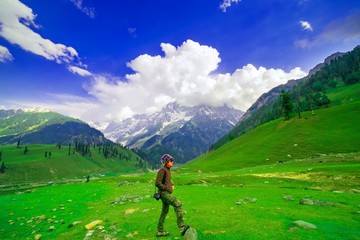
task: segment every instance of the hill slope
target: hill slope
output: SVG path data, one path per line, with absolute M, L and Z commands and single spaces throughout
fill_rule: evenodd
M 302 112 L 302 118 L 294 118 L 289 121 L 285 121 L 282 119 L 277 119 L 262 125 L 229 142 L 216 150 L 203 155 L 186 166 L 186 167 L 208 171 L 217 171 L 280 162 L 284 162 L 290 159 L 301 159 L 316 156 L 314 155 L 333 153 L 358 152 L 360 149 L 360 141 L 359 137 L 360 127 L 360 84 L 357 84 L 332 90 L 327 94 L 333 103 L 330 107 L 316 110 L 314 116 L 309 112 Z
M 22 144 L 56 144 L 60 142 L 64 143 L 75 142 L 73 141 L 92 143 L 100 143 L 106 141 L 104 135 L 99 131 L 91 127 L 82 121 L 75 119 L 53 112 L 38 112 L 10 111 L 12 112 L 1 110 L 3 117 L 0 117 L 0 144 L 10 144 L 15 143 L 20 139 Z
M 91 146 L 89 151 L 85 154 L 74 149 L 74 145 L 70 146 L 64 146 L 60 147 L 53 145 L 26 145 L 27 151 L 25 155 L 25 147 L 18 148 L 14 145 L 0 145 L 0 163 L 4 162 L 6 167 L 4 173 L 0 173 L 0 185 L 37 182 L 60 181 L 65 181 L 69 179 L 84 179 L 84 176 L 93 176 L 99 174 L 116 175 L 122 173 L 132 173 L 145 166 L 140 158 L 130 150 L 117 146 L 106 146 L 112 151 L 105 157 L 103 149 L 105 145 Z
M 346 53 L 337 53 L 332 55 L 325 59 L 324 63 L 318 65 L 312 69 L 307 77 L 289 83 L 283 86 L 278 86 L 262 96 L 254 103 L 244 115 L 236 127 L 218 141 L 212 145 L 210 149 L 216 149 L 231 140 L 260 125 L 282 116 L 282 110 L 280 105 L 279 96 L 281 89 L 289 90 L 289 95 L 294 106 L 294 110 L 298 112 L 321 108 L 328 105 L 327 92 L 342 86 L 354 84 L 360 82 L 360 45 L 351 51 Z M 288 86 L 294 86 L 290 89 L 282 88 Z

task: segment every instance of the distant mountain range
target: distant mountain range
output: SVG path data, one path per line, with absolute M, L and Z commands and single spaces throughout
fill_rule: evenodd
M 62 115 L 45 109 L 36 108 L 29 110 L 25 110 L 21 109 L 17 110 L 0 110 L 0 144 L 12 144 L 17 142 L 20 140 L 22 144 L 53 144 L 75 142 L 73 141 L 92 143 L 98 143 L 106 141 L 106 140 L 102 132 L 91 127 L 82 121 L 68 117 Z
M 166 152 L 172 154 L 178 161 L 182 163 L 198 156 L 207 151 L 210 145 L 233 128 L 240 119 L 243 112 L 226 106 L 218 107 L 213 107 L 204 105 L 191 107 L 182 106 L 175 102 L 168 104 L 159 112 L 149 115 L 143 114 L 134 116 L 119 122 L 111 122 L 103 132 L 107 138 L 120 143 L 135 150 L 143 158 L 154 165 L 158 164 L 161 155 Z

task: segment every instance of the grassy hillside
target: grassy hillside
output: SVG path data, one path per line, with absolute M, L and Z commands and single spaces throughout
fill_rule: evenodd
M 215 151 L 203 155 L 186 166 L 186 167 L 206 171 L 220 171 L 258 165 L 276 163 L 280 161 L 285 162 L 292 159 L 298 159 L 312 157 L 320 154 L 356 152 L 360 151 L 360 140 L 359 136 L 360 130 L 360 83 L 331 90 L 328 95 L 332 102 L 330 107 L 316 110 L 314 115 L 309 112 L 302 112 L 302 118 L 293 117 L 290 121 L 283 121 L 283 119 L 278 119 L 264 124 L 233 140 Z
M 69 154 L 69 146 L 62 146 L 60 150 L 56 145 L 27 145 L 28 152 L 24 155 L 25 146 L 18 148 L 14 145 L 0 145 L 0 151 L 2 152 L 1 159 L 5 164 L 6 167 L 4 175 L 0 173 L 0 185 L 38 182 L 53 181 L 60 181 L 68 179 L 84 179 L 85 176 L 89 175 L 93 177 L 97 174 L 108 174 L 130 173 L 137 170 L 139 158 L 129 150 L 118 147 L 122 153 L 122 157 L 110 157 L 106 159 L 97 147 L 91 149 L 91 156 L 82 154 L 71 149 Z M 45 158 L 45 152 L 47 152 L 47 156 Z
M 310 71 L 309 75 L 301 79 L 294 81 L 290 81 L 284 85 L 288 87 L 292 86 L 288 93 L 290 97 L 291 101 L 294 106 L 294 112 L 303 112 L 328 106 L 330 102 L 327 94 L 330 93 L 335 89 L 354 84 L 360 83 L 360 45 L 351 51 L 344 54 L 338 53 L 332 55 L 325 59 L 324 64 L 320 64 Z M 211 146 L 210 150 L 214 150 L 219 148 L 226 143 L 263 124 L 281 117 L 283 114 L 279 98 L 280 90 L 285 89 L 283 85 L 274 88 L 267 93 L 263 94 L 247 111 L 244 115 L 245 117 L 238 123 L 236 127 Z
M 60 114 L 52 112 L 25 112 L 0 119 L 0 137 L 4 136 L 13 135 L 23 134 L 27 132 L 31 132 L 41 127 L 48 126 L 54 124 L 62 124 L 69 121 L 83 123 L 79 120 L 64 116 Z
M 53 112 L 21 112 L 10 116 L 0 118 L 0 144 L 12 144 L 21 141 L 22 144 L 56 144 L 60 142 L 64 144 L 78 142 L 86 142 L 90 144 L 108 142 L 100 131 L 90 127 L 89 125 L 77 119 L 72 118 Z

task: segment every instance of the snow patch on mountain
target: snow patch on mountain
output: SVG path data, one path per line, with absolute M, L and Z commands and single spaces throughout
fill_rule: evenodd
M 191 107 L 182 106 L 176 102 L 167 104 L 161 111 L 149 115 L 143 114 L 139 114 L 121 121 L 111 121 L 106 128 L 102 131 L 107 138 L 122 144 L 131 148 L 141 148 L 149 139 L 154 144 L 158 143 L 167 136 L 175 132 L 177 132 L 188 122 L 195 118 L 204 118 L 204 121 L 211 121 L 220 119 L 224 119 L 234 126 L 239 120 L 243 113 L 241 111 L 230 108 L 226 106 L 220 107 L 213 107 L 204 105 Z

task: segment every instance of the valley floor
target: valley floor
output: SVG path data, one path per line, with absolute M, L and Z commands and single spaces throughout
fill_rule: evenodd
M 323 155 L 312 158 L 293 160 L 283 163 L 264 165 L 223 172 L 212 172 L 204 173 L 198 170 L 180 168 L 173 171 L 173 179 L 176 186 L 174 194 L 183 202 L 186 222 L 197 230 L 198 239 L 360 239 L 360 153 L 348 153 L 346 154 Z M 156 227 L 162 203 L 153 199 L 155 171 L 147 174 L 102 178 L 85 183 L 76 183 L 30 189 L 26 191 L 0 196 L 0 239 L 6 239 L 62 239 L 155 239 Z M 171 209 L 166 220 L 166 230 L 172 234 L 164 239 L 181 239 L 175 224 L 175 213 Z M 95 220 L 102 220 L 98 224 L 89 230 L 84 227 Z

